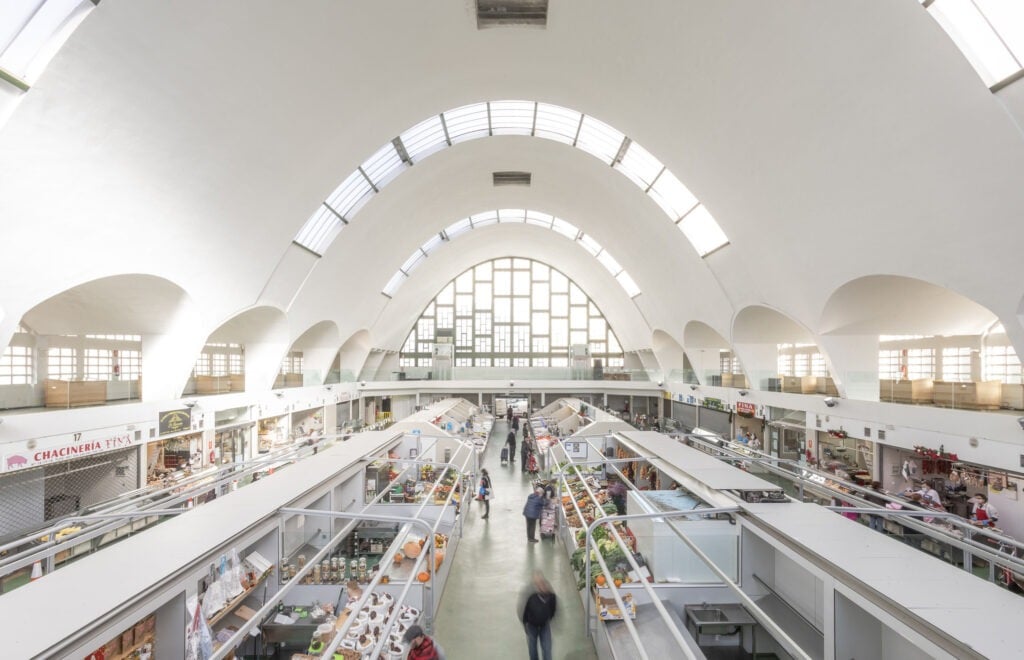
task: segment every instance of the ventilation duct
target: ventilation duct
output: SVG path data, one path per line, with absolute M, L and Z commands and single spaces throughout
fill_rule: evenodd
M 478 29 L 497 27 L 531 26 L 546 27 L 548 8 L 548 0 L 476 0 Z
M 531 172 L 505 171 L 503 172 L 493 172 L 493 186 L 531 186 Z

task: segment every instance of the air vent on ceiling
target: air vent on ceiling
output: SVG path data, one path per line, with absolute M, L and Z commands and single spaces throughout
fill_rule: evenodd
M 506 27 L 525 26 L 546 27 L 548 8 L 548 0 L 476 0 L 478 29 L 497 27 Z
M 886 431 L 881 429 L 879 429 L 877 433 L 877 439 L 880 440 L 885 440 L 886 438 Z
M 865 427 L 864 430 L 864 438 L 870 438 L 871 436 L 871 430 L 869 427 Z
M 507 171 L 501 172 L 493 172 L 493 186 L 531 186 L 531 172 Z

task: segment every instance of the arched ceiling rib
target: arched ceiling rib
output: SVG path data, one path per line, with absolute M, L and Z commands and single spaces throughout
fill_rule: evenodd
M 402 283 L 422 261 L 444 245 L 468 231 L 498 224 L 526 224 L 550 230 L 574 242 L 592 256 L 611 274 L 629 297 L 633 298 L 642 293 L 634 280 L 615 258 L 592 237 L 578 229 L 575 225 L 552 215 L 525 209 L 501 209 L 479 213 L 456 221 L 437 234 L 433 235 L 408 257 L 401 267 L 385 285 L 382 292 L 391 298 Z

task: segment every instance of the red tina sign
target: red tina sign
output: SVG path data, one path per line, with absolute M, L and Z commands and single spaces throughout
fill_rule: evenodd
M 132 446 L 134 442 L 129 431 L 106 438 L 86 441 L 39 449 L 5 456 L 5 469 L 9 471 L 33 467 L 44 464 L 73 459 L 83 456 L 105 452 Z
M 735 405 L 736 411 L 738 415 L 753 417 L 756 413 L 756 408 L 755 404 L 748 402 L 736 402 Z

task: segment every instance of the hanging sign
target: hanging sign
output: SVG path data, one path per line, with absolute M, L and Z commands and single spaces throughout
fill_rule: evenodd
M 161 412 L 159 415 L 159 435 L 164 435 L 191 430 L 191 409 L 187 408 L 185 409 Z
M 746 417 L 753 417 L 756 413 L 756 407 L 754 403 L 740 401 L 735 404 L 737 414 Z

